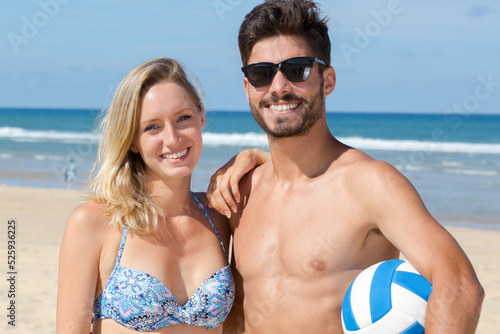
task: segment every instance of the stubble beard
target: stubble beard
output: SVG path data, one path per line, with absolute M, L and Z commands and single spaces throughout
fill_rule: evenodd
M 280 98 L 273 95 L 270 99 L 261 101 L 258 107 L 250 102 L 252 114 L 254 118 L 261 128 L 271 137 L 276 139 L 283 138 L 297 137 L 307 135 L 319 119 L 323 116 L 324 108 L 323 82 L 321 82 L 320 88 L 317 94 L 314 95 L 310 101 L 308 101 L 304 98 L 291 94 L 286 95 Z M 289 124 L 289 121 L 287 117 L 278 117 L 274 124 L 268 125 L 259 111 L 271 102 L 297 102 L 301 102 L 304 109 L 300 119 L 295 125 Z

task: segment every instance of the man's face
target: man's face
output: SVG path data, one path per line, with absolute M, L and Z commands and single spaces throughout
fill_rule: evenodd
M 324 86 L 324 76 L 319 73 L 319 64 L 315 62 L 308 79 L 302 82 L 290 82 L 282 72 L 278 70 L 271 83 L 262 87 L 254 87 L 245 77 L 244 82 L 245 91 L 254 117 L 263 130 L 272 137 L 277 138 L 300 136 L 308 133 L 314 125 L 324 114 L 325 107 L 324 102 L 325 91 Z M 277 63 L 290 58 L 312 56 L 312 53 L 303 38 L 292 36 L 279 36 L 259 41 L 254 47 L 249 59 L 249 64 L 264 62 Z

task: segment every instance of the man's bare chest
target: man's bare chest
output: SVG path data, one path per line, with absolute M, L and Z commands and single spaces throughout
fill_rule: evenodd
M 271 191 L 267 197 L 262 193 L 256 198 L 250 198 L 241 213 L 239 224 L 234 231 L 234 240 L 235 254 L 239 269 L 253 273 L 266 268 L 276 268 L 291 275 L 313 275 L 351 270 L 372 256 L 371 252 L 379 246 L 386 247 L 387 240 L 381 235 L 371 233 L 372 225 L 367 217 L 354 201 L 341 196 L 326 195 L 319 192 L 305 196 L 296 196 L 277 194 Z
M 273 274 L 298 276 L 303 279 L 309 276 L 320 275 L 329 271 L 333 271 L 341 262 L 349 246 L 342 228 L 337 226 L 339 222 L 335 217 L 320 214 L 311 206 L 305 205 L 298 209 L 288 205 L 278 208 L 271 209 L 261 203 L 257 206 L 248 208 L 248 210 L 242 214 L 242 218 L 234 233 L 234 243 L 236 260 L 238 264 L 238 268 L 243 274 L 260 272 L 260 275 Z M 266 269 L 266 273 L 261 272 Z

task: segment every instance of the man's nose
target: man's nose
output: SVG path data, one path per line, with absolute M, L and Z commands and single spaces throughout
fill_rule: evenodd
M 269 92 L 273 94 L 278 96 L 282 96 L 287 94 L 290 93 L 291 85 L 291 83 L 286 76 L 282 73 L 280 69 L 277 69 L 277 72 L 274 77 L 270 84 L 269 88 Z

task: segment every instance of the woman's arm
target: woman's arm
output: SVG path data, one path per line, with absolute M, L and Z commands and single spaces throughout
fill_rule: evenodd
M 99 258 L 102 242 L 102 228 L 101 219 L 96 208 L 97 204 L 92 202 L 81 205 L 74 210 L 68 219 L 61 246 L 59 260 L 59 272 L 57 306 L 57 334 L 63 334 L 90 333 L 92 317 L 92 309 L 96 292 L 98 274 Z
M 238 184 L 242 177 L 250 171 L 270 160 L 270 153 L 256 148 L 244 150 L 235 156 L 217 171 L 211 178 L 207 191 L 207 197 L 212 207 L 222 214 L 230 218 L 232 212 L 236 213 L 237 209 L 237 204 L 240 200 L 240 194 Z

